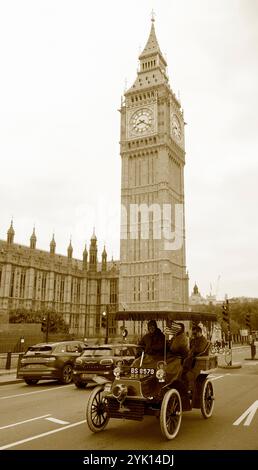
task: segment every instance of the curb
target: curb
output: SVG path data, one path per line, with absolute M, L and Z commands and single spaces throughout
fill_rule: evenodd
M 242 367 L 242 364 L 240 363 L 234 363 L 231 365 L 219 365 L 218 368 L 227 369 L 238 369 Z
M 5 381 L 1 381 L 0 379 L 0 386 L 4 385 L 15 384 L 22 382 L 24 381 L 21 379 L 12 379 L 8 380 L 8 379 Z
M 2 370 L 0 373 L 0 379 L 3 376 L 15 375 L 16 376 L 17 371 L 16 367 L 15 369 L 10 369 Z

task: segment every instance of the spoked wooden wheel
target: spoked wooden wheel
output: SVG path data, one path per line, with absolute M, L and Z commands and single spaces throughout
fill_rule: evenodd
M 202 385 L 201 394 L 201 410 L 202 414 L 205 419 L 211 417 L 213 411 L 214 405 L 214 394 L 212 382 L 209 380 L 205 380 Z
M 109 416 L 107 408 L 107 402 L 103 394 L 103 390 L 104 390 L 103 386 L 96 386 L 93 390 L 89 397 L 86 410 L 86 417 L 87 423 L 89 427 L 92 432 L 99 432 L 103 430 L 107 425 L 109 420 Z
M 170 440 L 175 438 L 179 431 L 181 423 L 182 415 L 182 407 L 181 398 L 179 393 L 176 389 L 172 389 L 167 391 L 163 399 L 161 408 L 160 417 L 160 425 L 163 436 Z

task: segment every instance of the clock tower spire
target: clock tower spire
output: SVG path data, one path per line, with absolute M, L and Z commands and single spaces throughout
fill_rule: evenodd
M 148 40 L 145 47 L 143 51 L 140 55 L 139 58 L 142 64 L 143 65 L 144 65 L 144 61 L 151 57 L 155 56 L 155 57 L 159 59 L 156 63 L 156 67 L 159 63 L 166 67 L 167 65 L 166 61 L 163 56 L 158 43 L 155 30 L 154 24 L 155 20 L 153 16 L 152 18 L 151 30 L 150 32 Z
M 138 90 L 142 90 L 147 85 L 151 85 L 151 86 L 163 83 L 168 83 L 167 68 L 167 63 L 160 49 L 156 35 L 154 24 L 154 18 L 152 18 L 152 22 L 149 37 L 145 46 L 142 52 L 139 56 L 140 65 L 140 69 L 138 72 L 137 77 L 133 85 L 125 94 Z
M 121 195 L 122 208 L 120 254 L 120 302 L 128 305 L 130 309 L 184 310 L 188 304 L 188 279 L 186 274 L 185 257 L 184 196 L 184 167 L 185 161 L 184 138 L 184 120 L 181 105 L 170 87 L 167 72 L 167 64 L 159 46 L 152 15 L 150 35 L 140 57 L 140 68 L 133 84 L 125 93 L 121 108 L 121 126 L 120 151 L 122 162 Z

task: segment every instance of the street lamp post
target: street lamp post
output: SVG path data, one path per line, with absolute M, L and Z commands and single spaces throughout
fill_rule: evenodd
M 102 323 L 101 325 L 102 327 L 105 331 L 105 341 L 106 345 L 108 343 L 108 339 L 109 319 L 109 307 L 110 306 L 106 305 L 106 310 L 102 312 Z
M 47 313 L 46 328 L 46 340 L 45 338 L 46 343 L 48 343 L 49 331 L 49 325 L 50 315 L 48 311 Z

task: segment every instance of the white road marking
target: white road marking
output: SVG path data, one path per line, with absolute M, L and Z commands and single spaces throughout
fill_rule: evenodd
M 212 381 L 219 379 L 223 377 L 231 375 L 230 373 L 228 373 L 220 375 L 210 374 L 209 379 Z
M 249 426 L 252 420 L 253 419 L 258 408 L 258 400 L 256 400 L 238 419 L 232 424 L 238 426 L 243 420 L 245 420 L 244 425 L 245 426 Z
M 12 395 L 8 396 L 0 397 L 0 401 L 1 400 L 12 398 L 15 398 L 23 396 L 31 395 L 32 394 L 43 393 L 49 391 L 54 391 L 58 390 L 62 388 L 67 388 L 75 385 L 73 384 L 69 385 L 66 385 L 50 388 L 47 389 L 30 392 L 25 393 L 21 394 Z
M 50 414 L 46 414 L 46 415 L 39 416 L 37 417 L 22 421 L 18 422 L 8 425 L 1 427 L 0 426 L 0 430 L 12 427 L 29 422 L 44 418 L 48 418 L 46 417 L 51 416 Z
M 27 442 L 56 433 L 82 424 L 86 423 L 86 420 L 83 420 L 72 424 L 70 424 L 64 427 L 50 431 L 40 434 L 18 441 L 14 442 L 5 445 L 1 447 L 0 446 L 0 450 L 4 450 L 9 448 L 14 447 Z
M 47 418 L 46 419 L 46 420 L 51 421 L 58 424 L 64 424 L 62 425 L 66 424 L 69 424 L 69 422 L 58 419 L 51 417 Z

